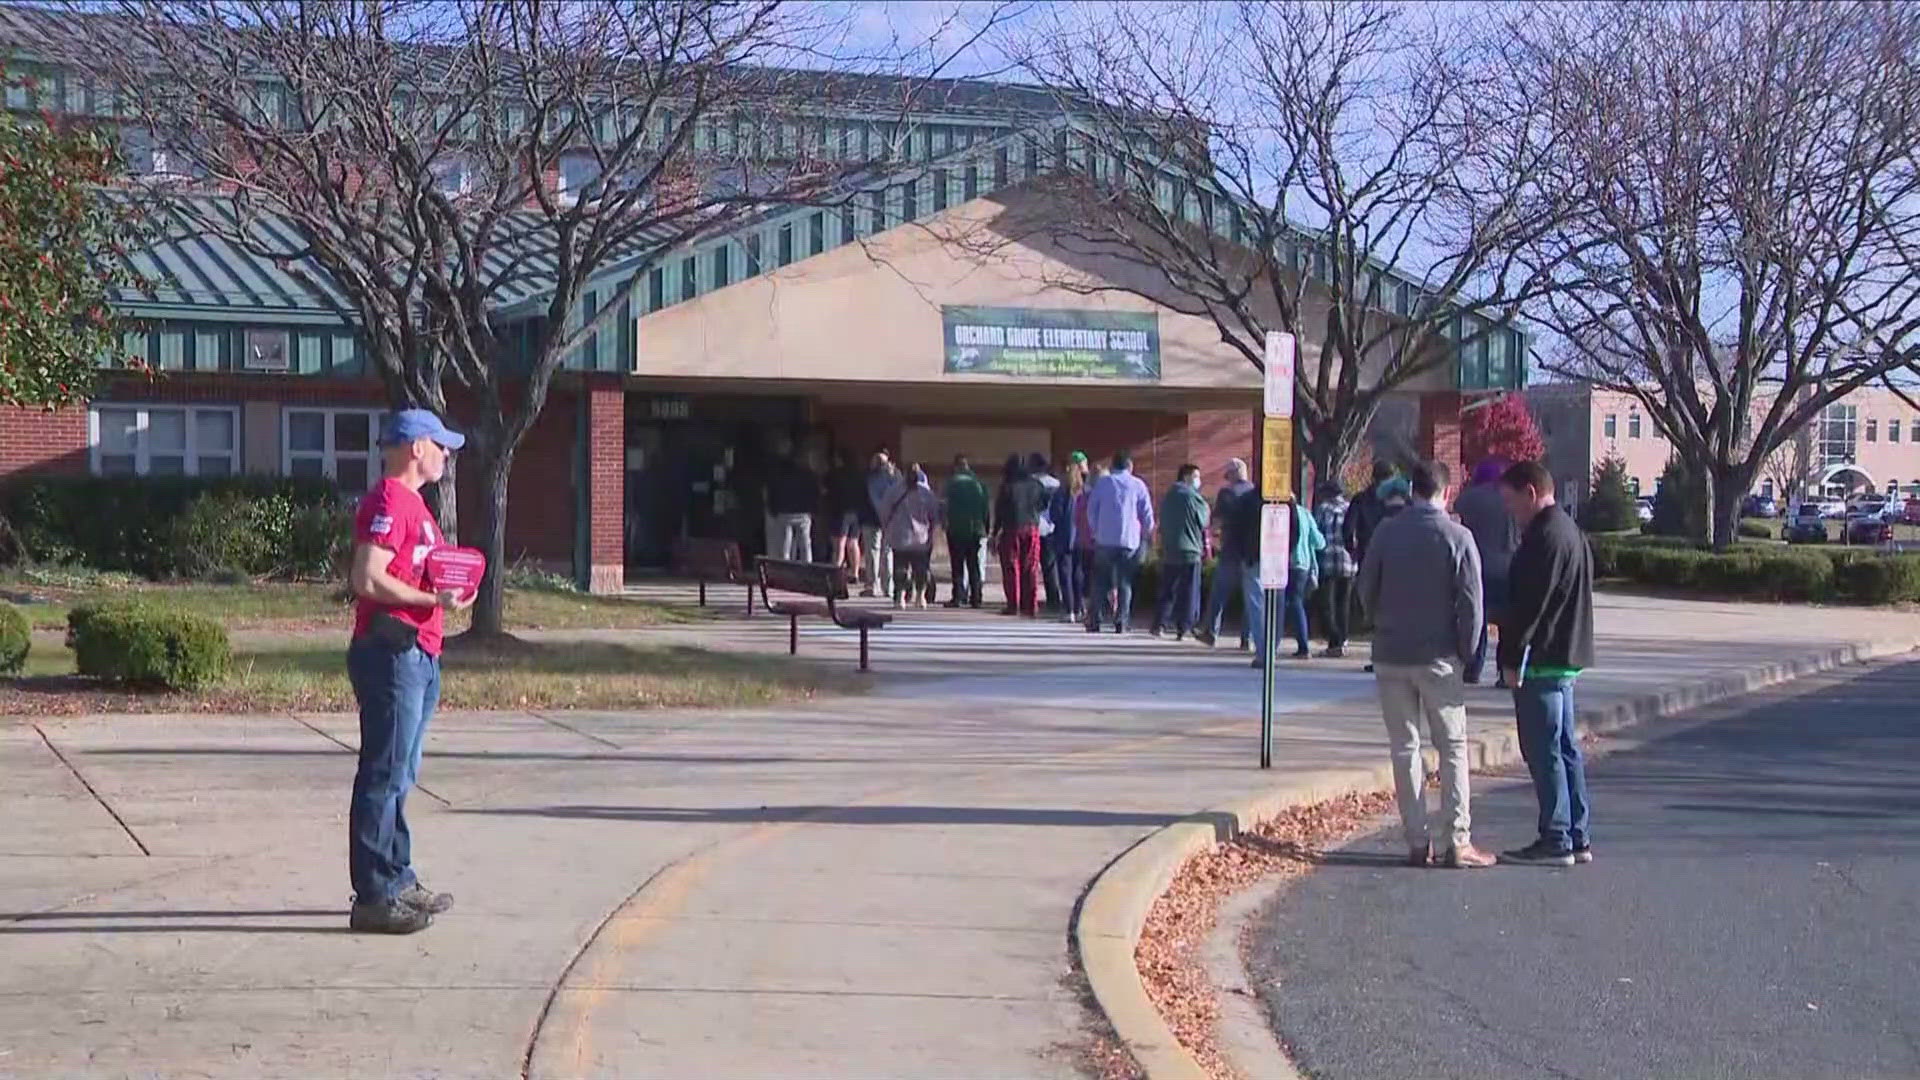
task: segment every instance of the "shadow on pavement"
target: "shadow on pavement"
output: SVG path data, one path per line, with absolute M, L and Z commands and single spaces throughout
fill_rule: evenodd
M 0 913 L 0 935 L 57 934 L 220 933 L 253 934 L 329 934 L 350 932 L 343 919 L 344 910 L 310 909 L 285 909 L 281 910 L 200 910 L 68 911 Z M 243 920 L 279 918 L 328 919 L 331 925 L 259 925 L 248 922 L 182 922 L 153 920 Z
M 1107 827 L 1158 827 L 1182 820 L 1178 815 L 1122 812 L 1045 809 L 914 806 L 784 806 L 697 808 L 590 806 L 553 806 L 518 808 L 464 809 L 455 813 L 599 820 L 619 820 L 687 823 L 755 823 L 800 822 L 820 824 L 896 825 L 904 824 L 1011 825 Z

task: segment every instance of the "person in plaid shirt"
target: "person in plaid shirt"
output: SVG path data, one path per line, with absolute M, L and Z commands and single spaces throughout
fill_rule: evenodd
M 1315 596 L 1328 644 L 1323 656 L 1334 658 L 1343 657 L 1348 634 L 1352 584 L 1359 566 L 1352 552 L 1340 540 L 1349 504 L 1337 482 L 1327 481 L 1319 484 L 1313 515 L 1323 535 L 1331 539 L 1319 554 L 1319 586 Z

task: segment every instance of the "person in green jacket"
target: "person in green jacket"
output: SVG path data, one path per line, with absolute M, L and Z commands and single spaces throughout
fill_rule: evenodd
M 1199 616 L 1201 573 L 1210 513 L 1208 502 L 1200 490 L 1200 471 L 1197 465 L 1185 464 L 1178 470 L 1175 482 L 1163 498 L 1159 509 L 1160 547 L 1159 595 L 1156 616 L 1151 631 L 1157 637 L 1170 624 L 1178 641 L 1195 627 Z
M 980 547 L 987 533 L 990 502 L 986 488 L 973 472 L 968 459 L 961 455 L 955 457 L 953 474 L 945 486 L 945 523 L 952 577 L 952 596 L 945 606 L 956 609 L 964 602 L 976 609 L 981 608 L 983 585 Z

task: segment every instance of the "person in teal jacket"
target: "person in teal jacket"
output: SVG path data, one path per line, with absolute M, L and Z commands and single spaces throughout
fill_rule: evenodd
M 966 456 L 955 458 L 953 473 L 945 487 L 944 517 L 952 576 L 952 595 L 946 606 L 959 607 L 964 602 L 977 609 L 981 607 L 983 586 L 981 559 L 982 542 L 987 534 L 990 503 L 986 487 L 974 474 Z
M 1291 516 L 1292 549 L 1290 553 L 1288 583 L 1284 595 L 1283 616 L 1297 643 L 1295 658 L 1304 659 L 1310 657 L 1308 620 L 1305 601 L 1317 587 L 1319 556 L 1328 543 L 1316 521 L 1296 497 L 1289 500 Z

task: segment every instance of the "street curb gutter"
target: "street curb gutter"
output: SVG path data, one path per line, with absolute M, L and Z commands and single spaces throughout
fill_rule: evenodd
M 1078 957 L 1095 998 L 1117 1037 L 1151 1080 L 1207 1080 L 1199 1062 L 1180 1045 L 1146 993 L 1135 960 L 1135 949 L 1151 906 L 1192 856 L 1209 850 L 1295 806 L 1310 805 L 1350 793 L 1380 791 L 1392 785 L 1390 764 L 1377 768 L 1315 770 L 1290 779 L 1276 789 L 1196 814 L 1147 835 L 1113 862 L 1094 880 L 1073 927 Z M 1920 637 L 1858 642 L 1685 684 L 1580 712 L 1582 733 L 1600 734 L 1667 717 L 1771 686 L 1843 666 L 1920 649 Z M 1469 737 L 1469 757 L 1475 771 L 1497 768 L 1519 759 L 1517 736 L 1511 730 Z

